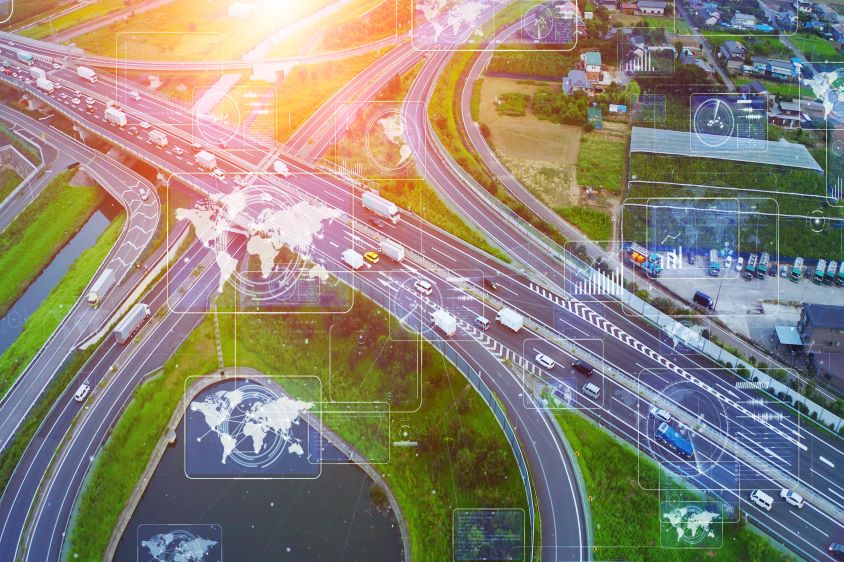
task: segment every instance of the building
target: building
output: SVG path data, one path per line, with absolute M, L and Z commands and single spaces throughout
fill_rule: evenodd
M 758 56 L 754 56 L 751 58 L 752 64 L 752 72 L 759 74 L 767 74 L 769 70 L 769 59 L 766 57 Z
M 806 352 L 828 352 L 835 353 L 844 352 L 844 306 L 836 306 L 808 303 L 804 303 L 800 320 L 796 326 Z
M 801 111 L 800 102 L 790 101 L 782 101 L 772 106 L 768 112 L 768 120 L 770 124 L 788 128 L 799 128 L 810 121 L 809 117 Z
M 833 40 L 840 45 L 844 45 L 844 24 L 837 23 L 830 27 L 830 31 L 832 35 Z
M 718 53 L 725 61 L 734 60 L 743 61 L 746 53 L 746 49 L 741 42 L 733 40 L 728 40 L 720 47 Z
M 754 29 L 757 23 L 756 17 L 750 14 L 745 14 L 740 12 L 736 12 L 730 23 L 731 27 L 738 29 L 744 29 L 749 30 Z
M 590 82 L 596 82 L 601 79 L 602 67 L 601 53 L 596 51 L 589 51 L 580 55 L 581 62 L 584 69 Z
M 570 70 L 567 76 L 563 78 L 562 89 L 564 94 L 568 96 L 573 95 L 575 92 L 582 91 L 587 93 L 587 95 L 591 93 L 591 85 L 585 71 L 581 70 Z
M 790 60 L 786 61 L 773 59 L 769 59 L 768 64 L 768 71 L 772 77 L 783 80 L 791 79 L 797 76 L 796 69 Z
M 658 15 L 660 16 L 665 15 L 666 6 L 666 2 L 661 0 L 639 0 L 638 5 L 638 10 L 640 14 L 647 15 Z
M 638 7 L 636 2 L 623 2 L 621 8 L 623 13 L 629 15 L 634 15 L 638 11 Z
M 609 11 L 613 12 L 618 10 L 617 0 L 599 0 L 597 4 L 603 7 Z
M 815 7 L 815 12 L 818 16 L 826 21 L 833 23 L 837 23 L 838 13 L 831 6 L 824 4 L 817 4 Z

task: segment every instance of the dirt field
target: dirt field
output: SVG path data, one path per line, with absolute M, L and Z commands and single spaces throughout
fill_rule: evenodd
M 485 77 L 481 91 L 480 121 L 489 127 L 491 134 L 491 143 L 501 160 L 525 186 L 531 189 L 550 206 L 568 206 L 578 204 L 579 192 L 576 177 L 576 166 L 582 131 L 578 126 L 561 125 L 537 119 L 530 112 L 524 117 L 499 116 L 495 108 L 495 101 L 501 94 L 518 92 L 532 95 L 538 86 L 519 84 L 516 80 L 496 77 Z

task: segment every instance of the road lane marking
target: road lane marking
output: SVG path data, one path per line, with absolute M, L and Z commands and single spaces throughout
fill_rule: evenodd
M 824 457 L 823 456 L 819 456 L 819 460 L 824 463 L 833 468 L 835 467 L 834 463 L 833 463 Z

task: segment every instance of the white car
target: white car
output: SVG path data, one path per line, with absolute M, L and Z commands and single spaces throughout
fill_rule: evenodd
M 80 386 L 74 395 L 74 399 L 78 402 L 84 401 L 91 389 L 90 384 L 86 379 Z
M 736 261 L 736 271 L 741 271 L 743 267 L 744 263 L 744 258 L 741 256 L 739 256 Z
M 79 98 L 75 97 L 70 101 L 75 105 L 79 105 L 81 102 L 81 100 Z
M 146 129 L 150 127 L 150 125 L 149 123 L 145 121 L 141 121 L 139 124 L 140 127 L 144 129 Z
M 535 358 L 536 363 L 545 368 L 549 370 L 554 369 L 555 363 L 551 358 L 546 355 L 542 353 L 538 353 Z
M 666 410 L 659 408 L 655 406 L 652 406 L 649 411 L 650 415 L 664 422 L 670 422 L 672 416 Z
M 54 69 L 58 69 L 61 68 L 61 65 L 58 63 L 55 62 L 51 64 Z
M 145 187 L 141 187 L 139 193 L 140 196 L 143 201 L 147 200 L 149 196 L 149 192 Z
M 212 175 L 216 178 L 221 181 L 225 181 L 225 176 L 224 172 L 220 169 L 216 168 L 212 171 Z
M 425 295 L 429 295 L 433 292 L 433 287 L 431 283 L 426 280 L 417 280 L 414 284 L 415 290 Z
M 175 147 L 173 147 L 172 152 L 177 155 L 180 156 L 185 152 L 183 149 L 177 146 Z
M 133 91 L 129 93 L 129 96 L 136 101 L 139 101 L 140 99 L 140 95 L 137 91 Z
M 94 99 L 90 97 L 86 97 L 86 104 L 90 104 L 88 105 L 94 104 Z
M 799 509 L 804 506 L 804 498 L 792 490 L 782 489 L 780 493 L 780 497 L 788 503 L 793 506 Z

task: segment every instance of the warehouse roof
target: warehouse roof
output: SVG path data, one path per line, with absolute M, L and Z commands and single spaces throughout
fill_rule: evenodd
M 838 306 L 809 303 L 803 303 L 803 310 L 808 320 L 814 328 L 844 329 L 844 306 Z
M 631 138 L 630 153 L 650 153 L 689 157 L 707 158 L 769 165 L 809 169 L 822 173 L 823 169 L 815 160 L 804 145 L 794 143 L 735 138 L 736 142 L 722 143 L 723 137 L 701 133 L 695 133 L 645 127 L 633 127 Z M 744 141 L 752 145 L 745 148 L 740 147 Z

